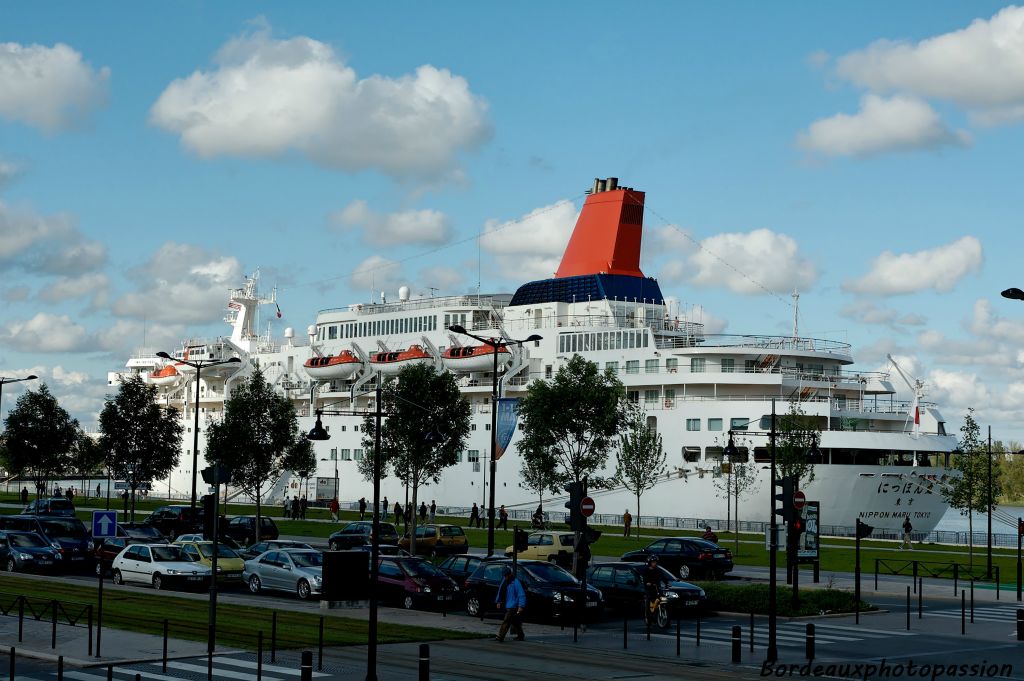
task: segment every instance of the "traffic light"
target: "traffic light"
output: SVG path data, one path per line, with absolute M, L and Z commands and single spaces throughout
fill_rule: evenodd
M 514 547 L 514 552 L 518 553 L 526 551 L 528 547 L 528 534 L 523 530 L 518 528 L 514 528 L 514 539 L 513 543 Z
M 582 531 L 585 526 L 585 519 L 580 509 L 580 505 L 582 500 L 585 495 L 583 484 L 578 482 L 571 482 L 565 485 L 564 490 L 569 493 L 569 499 L 564 505 L 569 511 L 569 524 L 571 529 L 575 532 Z
M 203 527 L 203 537 L 208 541 L 212 541 L 214 534 L 214 524 L 216 521 L 216 512 L 215 508 L 216 502 L 216 497 L 213 493 L 202 497 Z
M 774 493 L 774 500 L 781 503 L 774 504 L 774 513 L 781 516 L 781 521 L 788 525 L 794 515 L 793 500 L 795 485 L 795 480 L 791 477 L 787 476 L 779 478 L 774 481 L 774 487 L 781 493 Z

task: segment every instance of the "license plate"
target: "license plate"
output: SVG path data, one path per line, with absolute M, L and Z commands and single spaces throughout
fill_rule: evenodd
M 449 595 L 441 595 L 437 597 L 439 601 L 449 601 L 453 598 Z
M 715 553 L 712 555 L 716 558 L 724 558 L 726 554 L 722 553 Z
M 686 602 L 685 600 L 685 605 L 690 606 L 695 606 L 699 605 L 699 600 L 687 600 Z
M 587 602 L 586 607 L 597 607 L 598 603 L 596 602 Z
M 191 576 L 187 577 L 188 581 L 199 581 L 203 578 L 199 576 Z
M 48 560 L 40 560 L 36 562 L 40 565 L 52 565 L 52 561 Z
M 84 559 L 84 557 L 82 556 L 72 556 L 71 559 L 73 561 L 80 561 Z

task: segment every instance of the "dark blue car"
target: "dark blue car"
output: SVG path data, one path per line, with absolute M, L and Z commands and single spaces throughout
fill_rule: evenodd
M 58 571 L 62 569 L 62 560 L 60 552 L 56 549 L 45 539 L 37 533 L 12 531 L 0 531 L 0 566 L 8 572 L 35 572 Z
M 94 554 L 92 544 L 84 524 L 76 518 L 52 516 L 20 515 L 0 516 L 0 530 L 35 533 L 40 535 L 49 542 L 50 546 L 60 552 L 63 569 L 68 571 L 81 572 L 94 570 Z

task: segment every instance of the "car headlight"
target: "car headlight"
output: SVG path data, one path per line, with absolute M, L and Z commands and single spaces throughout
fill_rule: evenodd
M 322 581 L 322 577 L 320 576 L 315 576 L 314 578 L 314 582 L 319 585 Z
M 673 591 L 669 591 L 664 594 L 665 598 L 670 599 L 675 599 L 679 598 L 679 594 Z
M 34 557 L 32 555 L 23 553 L 19 553 L 17 557 L 21 560 L 33 560 Z
M 431 587 L 429 586 L 423 586 L 422 588 L 421 586 L 421 591 L 425 593 L 431 593 Z
M 561 592 L 555 591 L 552 598 L 554 602 L 574 603 L 573 597 L 568 595 Z
M 165 574 L 171 575 L 175 575 L 179 574 L 179 571 L 175 569 L 167 569 Z
M 457 585 L 453 585 L 453 591 L 458 592 L 459 590 L 459 586 L 456 584 Z
M 699 596 L 700 598 L 704 598 L 706 597 L 706 593 L 703 589 L 699 589 Z
M 51 542 L 51 547 L 59 551 L 63 550 L 60 544 L 55 542 L 53 542 L 52 544 Z

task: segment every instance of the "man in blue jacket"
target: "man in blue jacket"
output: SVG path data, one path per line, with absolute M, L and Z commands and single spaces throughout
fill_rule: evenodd
M 511 568 L 507 567 L 503 570 L 503 579 L 499 587 L 495 603 L 499 608 L 504 607 L 506 612 L 498 633 L 496 640 L 502 643 L 510 628 L 516 636 L 516 640 L 521 641 L 525 639 L 522 627 L 522 614 L 526 605 L 526 594 L 520 582 L 513 574 Z

